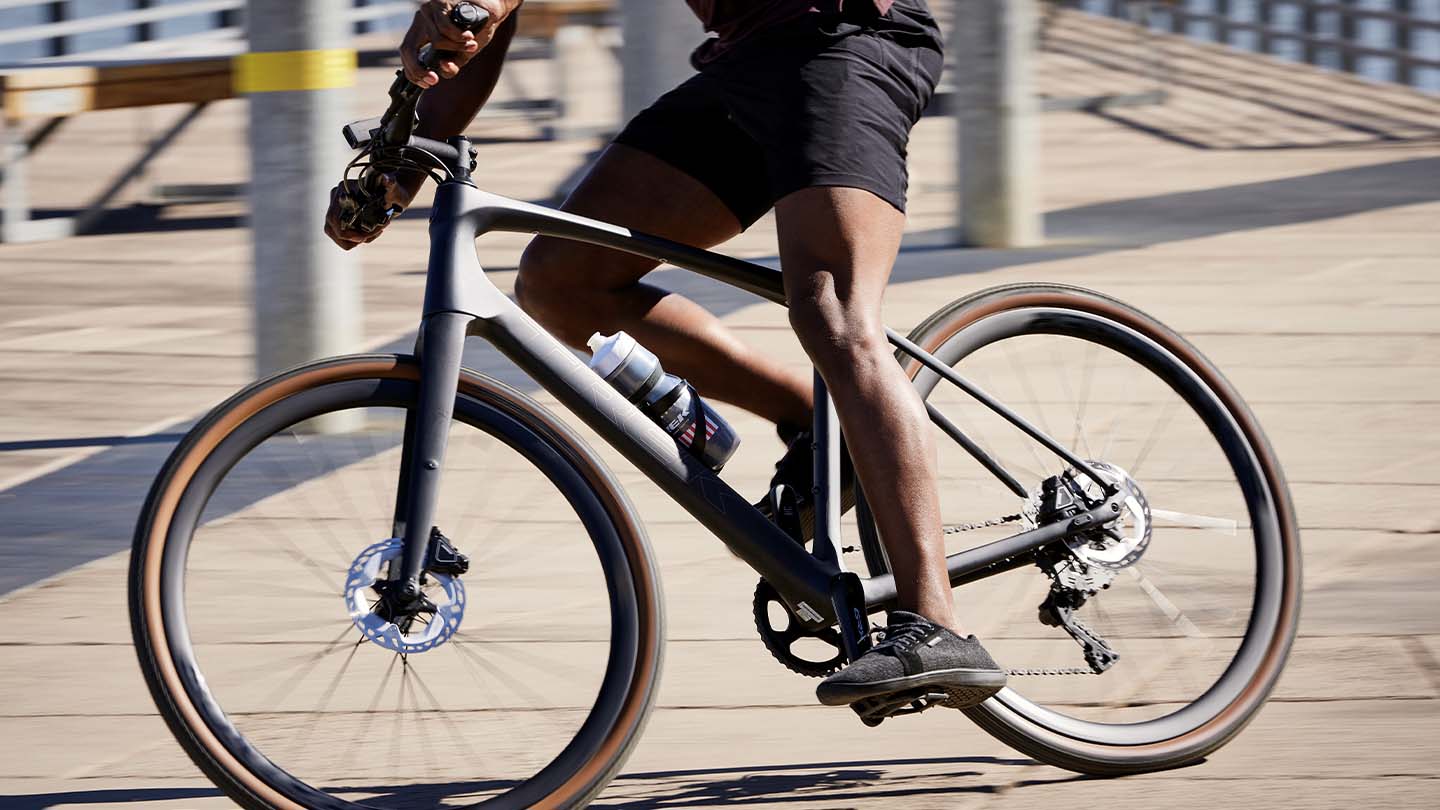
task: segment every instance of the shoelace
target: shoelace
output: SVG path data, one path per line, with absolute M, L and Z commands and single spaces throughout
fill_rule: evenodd
M 871 649 L 876 651 L 891 648 L 903 651 L 907 650 L 917 644 L 931 631 L 931 626 L 918 622 L 910 622 L 897 627 L 879 628 L 871 631 L 877 641 Z

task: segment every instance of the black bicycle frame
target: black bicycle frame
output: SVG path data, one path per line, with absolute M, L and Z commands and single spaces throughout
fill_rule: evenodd
M 491 283 L 480 266 L 474 240 L 489 231 L 526 232 L 581 241 L 639 255 L 705 275 L 784 306 L 786 297 L 779 271 L 597 221 L 484 192 L 465 181 L 452 179 L 438 186 L 431 213 L 431 246 L 422 320 L 417 346 L 422 372 L 419 401 L 407 420 L 394 527 L 406 546 L 399 573 L 402 594 L 417 593 L 434 514 L 466 335 L 485 338 L 565 405 L 776 588 L 803 621 L 813 627 L 840 622 L 848 653 L 857 654 L 869 612 L 893 605 L 897 594 L 890 574 L 865 579 L 845 570 L 839 546 L 839 426 L 823 381 L 816 375 L 815 458 L 817 515 L 814 554 L 798 544 L 611 387 Z M 1122 497 L 1078 458 L 923 350 L 891 332 L 891 341 L 1103 485 L 1107 496 L 1097 507 L 1061 523 L 1050 524 L 948 556 L 947 567 L 953 584 L 972 581 L 1027 563 L 1037 549 L 1115 517 Z M 966 438 L 960 443 L 1009 487 L 1025 492 L 1011 476 Z M 454 139 L 445 147 L 448 154 L 468 155 L 469 143 Z

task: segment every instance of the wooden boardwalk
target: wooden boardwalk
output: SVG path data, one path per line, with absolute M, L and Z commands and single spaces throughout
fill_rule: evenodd
M 1255 408 L 1288 472 L 1303 528 L 1307 581 L 1300 642 L 1274 701 L 1244 734 L 1200 767 L 1118 781 L 1084 781 L 1017 756 L 952 714 L 937 712 L 864 730 L 848 713 L 815 707 L 809 682 L 778 669 L 755 639 L 747 603 L 755 578 L 611 452 L 605 453 L 646 519 L 668 586 L 670 653 L 658 711 L 628 768 L 597 807 L 1023 808 L 1082 802 L 1110 806 L 1339 808 L 1384 801 L 1390 807 L 1433 808 L 1440 793 L 1440 594 L 1433 582 L 1440 565 L 1440 276 L 1440 109 L 1427 97 L 1199 46 L 1176 59 L 1172 101 L 1162 107 L 1047 115 L 1044 124 L 1044 204 L 1051 244 L 1027 251 L 940 250 L 951 215 L 951 123 L 927 118 L 914 134 L 911 232 L 886 303 L 889 323 L 907 329 L 945 301 L 996 283 L 1048 279 L 1097 288 L 1131 302 L 1182 331 L 1219 365 Z M 130 210 L 108 233 L 51 243 L 0 246 L 0 664 L 0 808 L 219 808 L 228 806 L 186 760 L 154 714 L 133 662 L 124 599 L 125 546 L 144 489 L 179 428 L 251 378 L 246 243 L 241 203 Z M 425 221 L 412 215 L 362 254 L 367 345 L 404 347 L 414 323 L 423 277 Z M 118 112 L 89 115 L 58 135 L 35 178 L 42 204 L 61 209 L 84 200 L 83 178 L 133 144 L 146 115 Z M 242 104 L 221 102 L 153 169 L 155 182 L 241 182 L 247 177 Z M 598 144 L 509 141 L 484 148 L 484 186 L 521 199 L 545 198 Z M 1064 96 L 1124 87 L 1127 52 L 1057 32 L 1042 67 L 1045 92 Z M 782 311 L 740 294 L 664 271 L 660 281 L 695 295 L 747 339 L 803 365 Z M 763 487 L 776 447 L 760 420 L 726 408 L 746 442 L 725 477 L 744 493 Z M 482 262 L 508 287 L 523 238 L 502 235 L 480 242 Z M 767 219 L 729 246 L 739 256 L 773 254 L 773 224 Z M 355 94 L 356 117 L 374 112 L 387 78 L 369 70 Z M 486 124 L 485 135 L 528 135 L 519 120 Z M 469 363 L 500 371 L 494 354 L 476 350 Z M 614 80 L 597 60 L 596 89 Z

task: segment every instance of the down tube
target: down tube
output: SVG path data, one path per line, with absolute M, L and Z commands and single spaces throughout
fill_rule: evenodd
M 570 409 L 782 593 L 798 604 L 803 602 L 829 622 L 833 620 L 829 594 L 833 578 L 839 573 L 838 567 L 818 561 L 751 506 L 749 502 L 695 458 L 678 447 L 673 439 L 576 358 L 570 351 L 506 298 L 495 313 L 474 323 L 476 332 L 493 344 Z

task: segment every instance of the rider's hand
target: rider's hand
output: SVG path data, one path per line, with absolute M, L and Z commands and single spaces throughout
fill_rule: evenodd
M 425 0 L 417 11 L 399 49 L 406 77 L 412 82 L 423 87 L 433 87 L 442 78 L 453 78 L 467 62 L 493 39 L 500 23 L 520 4 L 519 0 L 466 0 L 484 9 L 489 13 L 489 20 L 478 33 L 462 30 L 449 21 L 449 13 L 461 0 Z M 454 57 L 438 64 L 438 72 L 426 68 L 421 61 L 420 49 L 427 44 L 438 50 L 450 52 Z
M 350 250 L 358 245 L 368 243 L 379 237 L 384 229 L 384 225 L 369 233 L 344 227 L 341 222 L 341 213 L 347 199 L 358 205 L 362 205 L 369 195 L 363 190 L 358 180 L 345 180 L 333 189 L 324 227 L 325 234 L 344 250 Z M 401 211 L 408 206 L 413 196 L 413 192 L 396 179 L 394 175 L 381 175 L 380 182 L 385 190 L 387 203 Z

